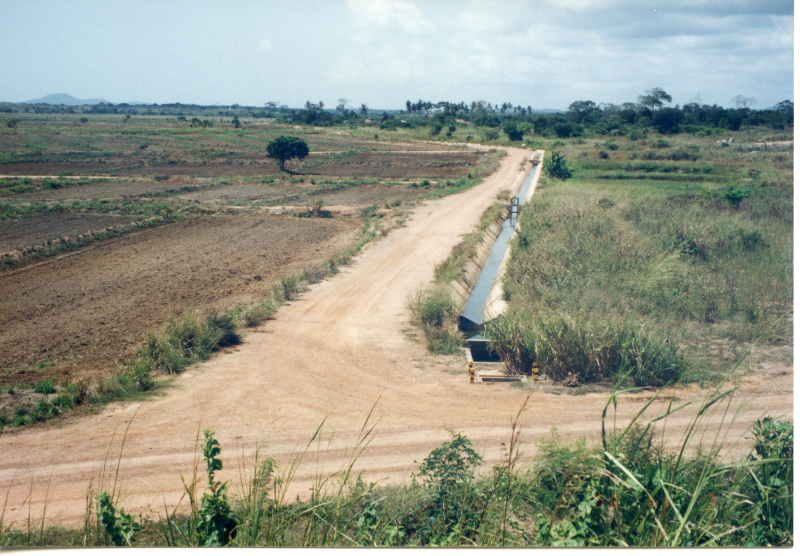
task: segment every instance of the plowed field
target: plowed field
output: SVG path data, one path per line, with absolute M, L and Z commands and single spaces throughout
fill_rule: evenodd
M 241 303 L 252 303 L 264 296 L 275 278 L 302 271 L 305 266 L 324 261 L 350 246 L 358 235 L 361 222 L 357 219 L 303 219 L 290 216 L 252 217 L 240 215 L 203 217 L 164 225 L 97 242 L 80 250 L 0 272 L 0 370 L 0 384 L 35 383 L 45 379 L 62 380 L 108 373 L 115 361 L 133 353 L 145 330 L 162 325 L 170 315 L 187 308 L 223 311 Z M 55 217 L 34 222 L 52 225 L 61 233 L 68 224 Z M 31 227 L 27 239 L 50 236 L 56 232 Z M 25 225 L 28 218 L 14 224 Z

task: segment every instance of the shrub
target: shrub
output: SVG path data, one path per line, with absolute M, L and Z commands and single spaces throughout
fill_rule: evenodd
M 217 457 L 222 452 L 218 442 L 214 437 L 214 432 L 204 430 L 205 443 L 203 451 L 203 456 L 206 463 L 208 483 L 207 492 L 203 494 L 201 506 L 198 516 L 197 530 L 199 546 L 226 546 L 234 535 L 237 523 L 231 510 L 226 493 L 227 489 L 227 482 L 221 483 L 214 480 L 214 473 L 223 468 L 222 461 Z
M 425 290 L 421 289 L 408 301 L 408 305 L 414 316 L 424 328 L 439 328 L 444 326 L 458 316 L 458 308 L 452 297 L 446 287 L 436 287 L 431 289 Z
M 328 268 L 321 266 L 313 266 L 315 267 L 306 268 L 301 275 L 299 279 L 307 281 L 310 284 L 316 284 L 322 281 L 326 277 L 328 273 Z
M 173 374 L 181 371 L 190 364 L 199 360 L 205 360 L 217 349 L 238 343 L 240 338 L 232 315 L 218 315 L 212 312 L 203 320 L 197 311 L 185 311 L 180 318 L 170 317 L 163 335 L 159 336 L 152 332 L 146 334 L 145 345 L 139 353 L 140 362 L 133 364 L 132 375 L 140 384 L 147 385 L 149 370 L 159 370 Z
M 243 319 L 247 326 L 251 327 L 257 325 L 273 316 L 277 309 L 274 301 L 271 297 L 263 299 L 257 304 L 245 311 L 243 315 Z
M 749 461 L 757 463 L 754 472 L 744 486 L 744 490 L 755 503 L 754 516 L 756 520 L 749 535 L 757 546 L 780 546 L 788 543 L 793 526 L 793 423 L 779 421 L 766 417 L 757 421 L 751 430 L 755 441 L 754 454 L 750 456 Z
M 464 345 L 464 340 L 462 335 L 452 327 L 446 328 L 430 328 L 425 331 L 426 337 L 426 346 L 429 352 L 442 355 L 455 355 Z
M 559 151 L 553 151 L 548 159 L 546 159 L 543 168 L 544 172 L 550 177 L 565 180 L 572 177 L 572 173 L 568 165 L 566 157 L 562 155 Z
M 737 231 L 741 239 L 742 245 L 745 251 L 751 251 L 761 246 L 768 246 L 767 242 L 764 239 L 759 229 L 755 228 L 749 228 L 740 227 Z
M 299 281 L 299 276 L 289 276 L 281 279 L 278 284 L 277 290 L 280 298 L 285 301 L 293 301 L 300 292 Z
M 418 506 L 414 511 L 403 520 L 403 527 L 409 536 L 415 533 L 423 545 L 437 545 L 459 543 L 459 538 L 473 539 L 477 534 L 481 519 L 477 506 L 480 502 L 474 479 L 474 470 L 482 461 L 482 457 L 473 449 L 470 441 L 461 434 L 450 431 L 452 440 L 433 450 L 425 459 L 420 466 L 419 472 L 426 487 L 433 491 L 431 497 Z
M 412 313 L 414 320 L 423 330 L 425 334 L 429 351 L 440 354 L 454 354 L 463 346 L 463 338 L 457 328 L 456 320 L 460 312 L 446 284 L 428 289 L 421 289 L 408 299 L 407 304 Z
M 742 201 L 746 198 L 750 196 L 750 190 L 733 188 L 735 187 L 731 186 L 722 193 L 722 198 L 729 202 L 734 209 L 738 210 L 740 206 Z
M 97 504 L 97 513 L 98 519 L 103 526 L 106 534 L 113 545 L 118 547 L 123 546 L 131 546 L 131 540 L 134 533 L 138 531 L 142 531 L 144 527 L 134 521 L 134 516 L 126 514 L 121 508 L 117 510 L 112 503 L 111 496 L 105 491 L 98 497 Z

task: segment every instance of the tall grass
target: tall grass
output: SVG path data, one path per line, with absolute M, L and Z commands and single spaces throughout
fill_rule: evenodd
M 505 283 L 506 294 L 518 317 L 533 323 L 541 315 L 565 314 L 567 321 L 606 323 L 610 329 L 642 330 L 650 350 L 657 348 L 664 356 L 673 349 L 678 331 L 683 346 L 698 345 L 715 337 L 742 343 L 761 338 L 774 343 L 783 342 L 789 333 L 793 276 L 791 199 L 784 193 L 764 190 L 744 200 L 738 210 L 715 195 L 644 195 L 602 190 L 589 184 L 577 185 L 549 184 L 523 209 Z M 598 336 L 586 327 L 553 327 L 550 339 L 540 337 L 541 342 L 561 342 L 564 334 L 558 331 L 585 329 L 588 336 Z M 536 329 L 543 332 L 549 328 L 541 321 Z
M 163 336 L 151 332 L 147 332 L 145 345 L 140 351 L 137 359 L 145 365 L 150 365 L 151 369 L 173 374 L 178 373 L 194 362 L 207 360 L 212 352 L 224 347 L 237 344 L 240 340 L 236 324 L 231 315 L 219 315 L 212 313 L 203 318 L 197 311 L 185 311 L 179 318 L 169 317 Z
M 643 328 L 624 321 L 599 321 L 545 309 L 534 316 L 515 310 L 487 324 L 484 334 L 490 341 L 493 350 L 498 353 L 508 368 L 517 374 L 530 373 L 532 363 L 537 362 L 542 372 L 555 381 L 562 381 L 573 375 L 580 384 L 615 379 L 632 368 L 631 378 L 637 386 L 660 386 L 679 380 L 685 368 L 685 362 L 677 347 L 678 341 L 647 335 Z
M 449 288 L 445 284 L 428 288 L 421 288 L 407 298 L 407 306 L 411 311 L 415 323 L 422 329 L 425 334 L 429 351 L 441 354 L 456 354 L 463 344 L 463 338 L 458 330 L 457 321 L 460 309 L 456 303 Z

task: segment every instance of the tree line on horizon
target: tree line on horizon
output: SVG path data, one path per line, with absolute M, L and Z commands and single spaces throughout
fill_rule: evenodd
M 364 104 L 354 109 L 349 107 L 349 99 L 340 99 L 336 108 L 326 109 L 324 103 L 307 101 L 303 108 L 292 108 L 273 101 L 265 103 L 264 107 L 249 107 L 236 104 L 227 107 L 172 103 L 168 104 L 138 105 L 104 103 L 79 107 L 59 105 L 0 103 L 0 112 L 147 115 L 170 115 L 181 116 L 199 114 L 222 117 L 274 118 L 280 123 L 321 126 L 366 124 L 375 124 L 389 130 L 406 127 L 431 127 L 435 136 L 445 125 L 449 127 L 468 124 L 501 130 L 513 141 L 521 141 L 524 135 L 565 138 L 578 137 L 586 133 L 606 135 L 627 135 L 652 128 L 663 134 L 685 132 L 710 135 L 715 130 L 737 131 L 743 127 L 768 126 L 778 130 L 793 126 L 793 101 L 785 100 L 770 108 L 760 110 L 754 109 L 755 99 L 739 95 L 732 99 L 733 108 L 694 102 L 670 106 L 673 97 L 657 86 L 638 96 L 637 102 L 611 103 L 597 103 L 591 100 L 575 100 L 565 112 L 539 110 L 510 103 L 494 104 L 485 101 L 459 102 L 406 101 L 404 109 L 394 111 L 370 109 Z

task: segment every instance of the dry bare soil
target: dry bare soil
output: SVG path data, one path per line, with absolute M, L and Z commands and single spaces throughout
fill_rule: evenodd
M 506 384 L 469 385 L 463 357 L 430 357 L 409 322 L 406 297 L 433 277 L 433 264 L 445 258 L 497 194 L 512 185 L 528 152 L 511 148 L 499 171 L 476 188 L 417 207 L 409 222 L 363 252 L 354 263 L 279 311 L 278 316 L 247 335 L 243 343 L 177 377 L 167 395 L 148 402 L 111 405 L 91 417 L 70 420 L 59 427 L 13 432 L 0 437 L 0 492 L 9 492 L 6 522 L 24 528 L 29 512 L 36 521 L 46 504 L 48 522 L 80 524 L 86 513 L 87 501 L 116 480 L 123 493 L 121 504 L 127 511 L 154 516 L 181 504 L 183 491 L 180 474 L 190 478 L 198 457 L 195 440 L 204 428 L 215 430 L 223 448 L 224 478 L 232 478 L 234 493 L 243 466 L 251 466 L 256 447 L 285 467 L 324 420 L 322 431 L 292 483 L 291 495 L 306 496 L 314 477 L 336 472 L 368 420 L 376 425 L 370 444 L 354 468 L 366 470 L 365 480 L 405 481 L 431 449 L 449 438 L 448 428 L 464 432 L 492 464 L 498 461 L 510 434 L 510 422 L 529 393 Z M 580 397 L 550 393 L 535 388 L 522 417 L 524 459 L 536 452 L 532 444 L 556 426 L 562 434 L 597 438 L 607 393 L 588 393 Z M 785 365 L 771 365 L 741 378 L 742 396 L 751 399 L 729 433 L 730 440 L 738 439 L 764 410 L 776 415 L 792 409 L 792 375 Z M 649 396 L 642 393 L 620 397 L 620 421 L 639 410 Z M 678 441 L 692 409 L 668 420 L 665 438 L 671 445 Z M 662 393 L 657 411 L 673 396 L 684 402 L 703 394 L 696 386 Z M 733 455 L 747 451 L 741 444 L 733 447 Z
M 351 245 L 359 234 L 361 222 L 356 218 L 309 219 L 290 216 L 223 216 L 219 215 L 179 221 L 96 242 L 82 249 L 0 273 L 0 368 L 7 370 L 0 377 L 0 385 L 34 383 L 48 378 L 58 383 L 81 378 L 95 378 L 107 373 L 116 361 L 132 354 L 141 342 L 143 331 L 156 327 L 186 307 L 222 312 L 238 304 L 251 304 L 266 296 L 273 282 L 284 275 L 302 272 L 304 267 L 322 262 Z

